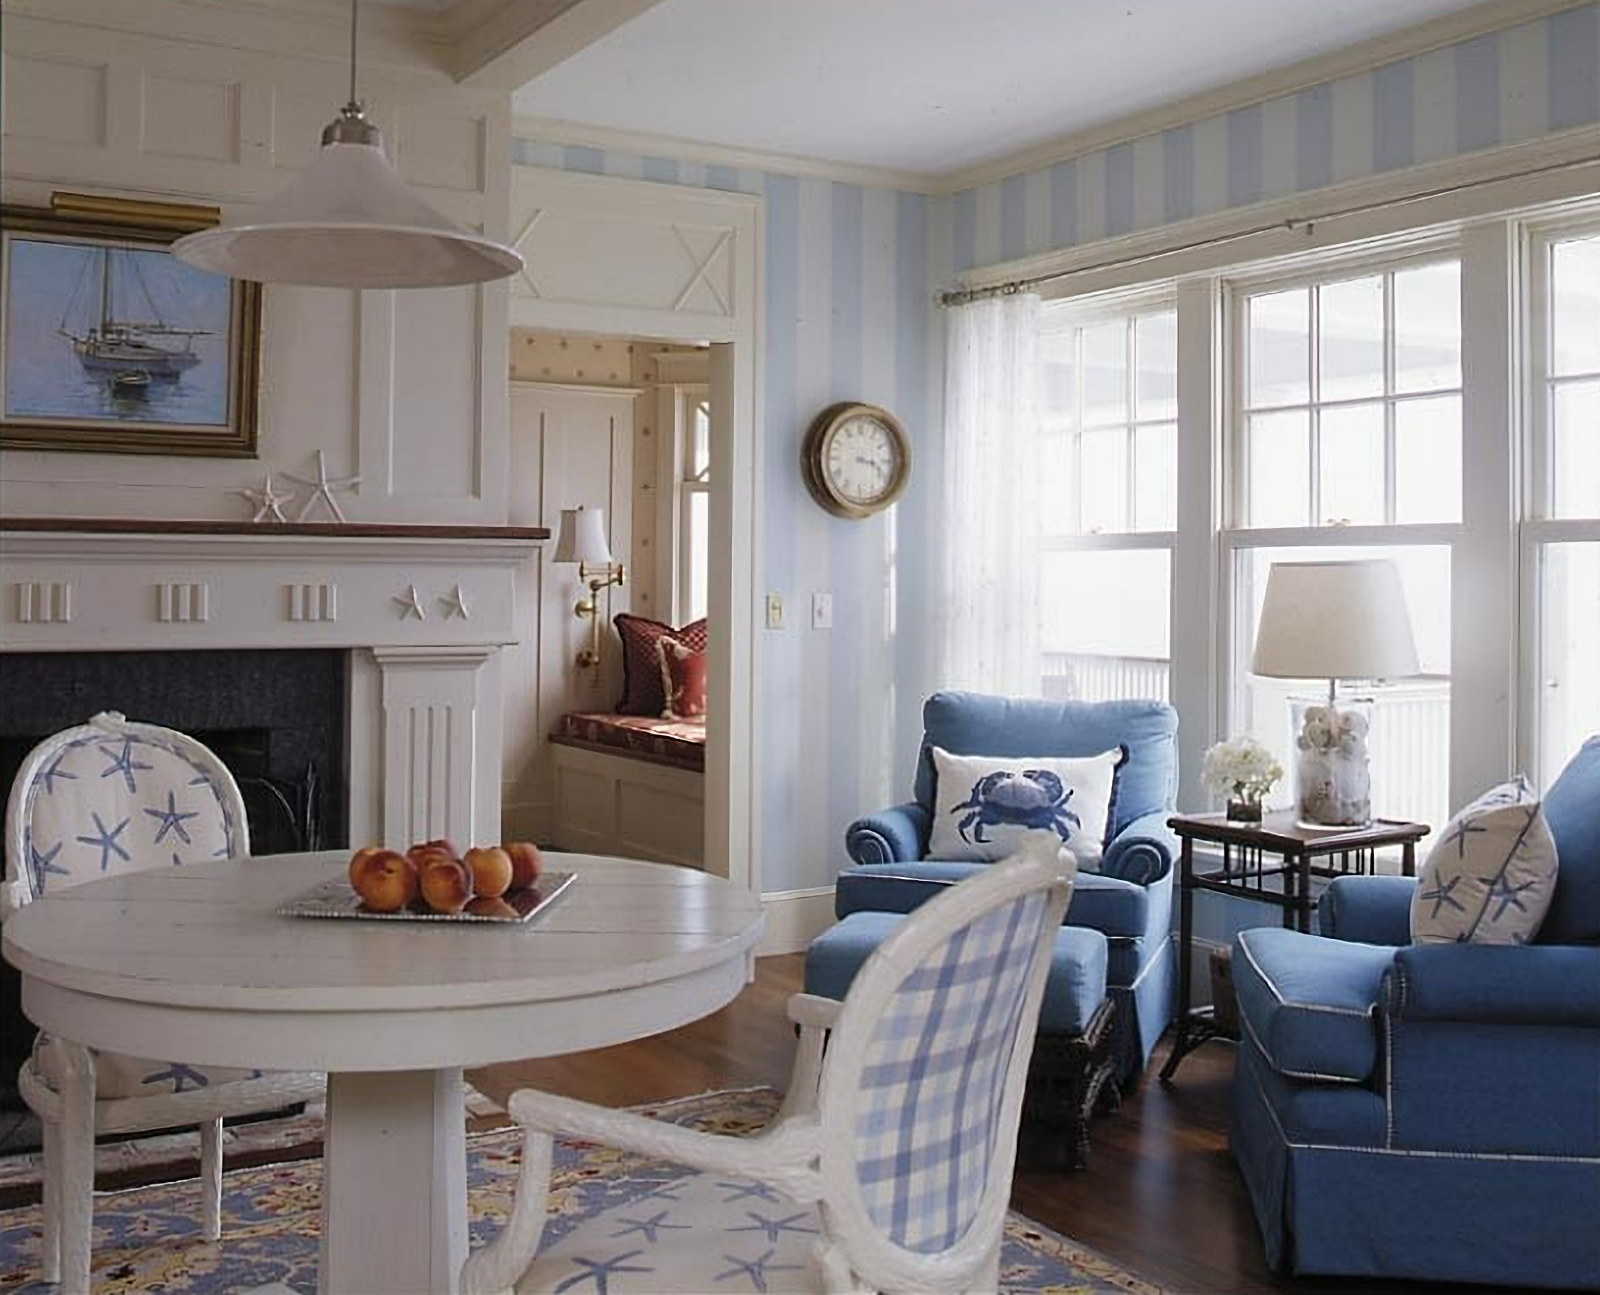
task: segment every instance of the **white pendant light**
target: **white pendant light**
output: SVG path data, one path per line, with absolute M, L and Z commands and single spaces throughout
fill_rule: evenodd
M 356 29 L 358 0 L 352 0 L 350 101 L 323 131 L 321 150 L 307 171 L 280 195 L 259 207 L 244 223 L 205 229 L 175 241 L 172 253 L 186 263 L 227 276 L 259 282 L 351 288 L 407 288 L 453 286 L 490 281 L 518 273 L 524 265 L 518 251 L 486 237 L 460 229 L 407 186 L 383 153 L 381 134 L 356 97 Z

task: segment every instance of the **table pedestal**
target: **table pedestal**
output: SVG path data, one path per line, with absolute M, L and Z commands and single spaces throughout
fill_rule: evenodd
M 465 1117 L 462 1069 L 328 1075 L 324 1171 L 318 1295 L 354 1295 L 381 1290 L 386 1295 L 445 1295 L 455 1292 L 468 1249 Z

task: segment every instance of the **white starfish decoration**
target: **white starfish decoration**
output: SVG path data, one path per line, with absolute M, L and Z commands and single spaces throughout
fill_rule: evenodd
M 294 492 L 279 492 L 275 487 L 271 468 L 266 471 L 264 483 L 258 488 L 240 488 L 232 492 L 247 499 L 257 509 L 250 521 L 260 523 L 269 519 L 279 522 L 288 521 L 282 510 L 281 505 L 292 500 Z
M 400 607 L 400 619 L 414 618 L 420 621 L 426 619 L 426 613 L 422 605 L 416 585 L 410 584 L 405 594 L 393 596 L 392 600 Z
M 359 473 L 336 477 L 328 477 L 323 449 L 316 452 L 316 475 L 314 479 L 284 472 L 284 477 L 311 491 L 297 514 L 296 521 L 305 521 L 319 501 L 325 504 L 333 519 L 342 523 L 347 520 L 336 498 L 337 493 L 349 493 L 361 482 Z
M 471 619 L 471 611 L 466 601 L 466 597 L 461 584 L 457 582 L 452 594 L 448 596 L 440 596 L 439 600 L 444 606 L 444 619 L 448 620 L 456 618 L 467 620 Z

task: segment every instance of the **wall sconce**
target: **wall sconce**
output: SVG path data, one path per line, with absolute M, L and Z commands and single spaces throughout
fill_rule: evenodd
M 625 567 L 614 560 L 606 538 L 604 510 L 600 509 L 589 510 L 581 507 L 562 510 L 556 550 L 551 561 L 559 563 L 577 563 L 579 577 L 588 583 L 589 596 L 575 603 L 575 615 L 590 622 L 590 645 L 578 652 L 576 660 L 580 668 L 594 668 L 597 678 L 602 658 L 602 641 L 598 599 L 601 591 L 625 582 Z

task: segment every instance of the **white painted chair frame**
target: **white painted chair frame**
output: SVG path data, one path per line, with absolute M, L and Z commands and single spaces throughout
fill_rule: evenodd
M 199 1125 L 202 1223 L 208 1241 L 221 1237 L 222 1117 L 268 1111 L 322 1096 L 324 1076 L 294 1072 L 274 1073 L 179 1093 L 96 1100 L 94 1050 L 52 1035 L 42 1046 L 51 1049 L 60 1087 L 52 1088 L 31 1057 L 18 1073 L 20 1094 L 43 1123 L 43 1208 L 42 1281 L 60 1282 L 63 1295 L 85 1295 L 89 1292 L 95 1136 Z M 55 734 L 33 749 L 20 767 L 8 799 L 5 843 L 6 875 L 0 890 L 0 919 L 35 899 L 24 817 L 30 786 L 71 741 L 88 736 L 155 738 L 178 749 L 214 781 L 236 823 L 239 855 L 248 855 L 249 841 L 244 802 L 230 771 L 208 748 L 186 734 L 154 725 L 130 722 L 117 713 L 102 713 L 87 724 Z M 148 866 L 171 866 L 154 860 Z
M 465 1263 L 461 1284 L 464 1295 L 500 1295 L 511 1290 L 533 1262 L 544 1230 L 554 1135 L 563 1133 L 633 1152 L 672 1160 L 702 1171 L 749 1178 L 767 1184 L 800 1204 L 820 1204 L 822 1232 L 816 1251 L 826 1292 L 961 1295 L 998 1290 L 1000 1253 L 1015 1161 L 1016 1139 L 1027 1072 L 1057 931 L 1069 900 L 1075 869 L 1069 854 L 1049 848 L 994 865 L 923 905 L 863 965 L 843 1002 L 799 993 L 789 1001 L 788 1015 L 801 1031 L 789 1092 L 771 1126 L 752 1139 L 707 1134 L 626 1112 L 524 1089 L 511 1096 L 508 1111 L 524 1130 L 523 1156 L 512 1215 L 494 1239 Z M 971 1224 L 954 1246 L 929 1255 L 900 1247 L 872 1222 L 862 1194 L 856 1160 L 856 1129 L 864 1058 L 879 1019 L 894 992 L 934 949 L 984 913 L 1040 890 L 1049 893 L 1004 1086 L 989 1174 Z

